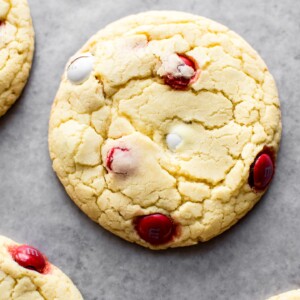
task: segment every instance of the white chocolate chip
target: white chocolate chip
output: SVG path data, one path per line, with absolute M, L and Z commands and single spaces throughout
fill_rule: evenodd
M 162 63 L 161 67 L 157 70 L 158 75 L 163 76 L 170 74 L 171 75 L 178 78 L 181 77 L 188 79 L 192 78 L 194 76 L 195 72 L 193 68 L 185 64 L 181 58 L 177 55 L 175 54 L 171 54 L 166 57 L 162 58 Z
M 88 79 L 90 75 L 93 70 L 94 61 L 94 57 L 91 54 L 87 53 L 80 56 L 76 58 L 72 61 L 68 67 L 67 72 L 67 74 L 68 80 L 75 84 L 81 84 Z
M 169 149 L 173 151 L 177 149 L 176 148 L 182 143 L 182 137 L 175 133 L 171 133 L 167 135 L 166 140 L 167 144 Z

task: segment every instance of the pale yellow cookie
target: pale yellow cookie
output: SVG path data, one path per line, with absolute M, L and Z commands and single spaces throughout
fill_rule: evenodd
M 5 237 L 0 236 L 0 299 L 3 300 L 81 300 L 83 299 L 80 293 L 69 278 L 56 267 L 48 262 L 46 258 L 36 249 L 30 246 L 24 245 L 20 245 Z
M 292 291 L 291 291 L 275 296 L 268 299 L 269 300 L 300 300 L 300 290 L 294 290 Z
M 229 228 L 245 215 L 263 195 L 273 176 L 281 132 L 279 100 L 274 80 L 261 58 L 242 38 L 224 26 L 205 18 L 181 12 L 167 11 L 154 11 L 128 17 L 111 24 L 96 34 L 68 63 L 52 109 L 49 133 L 49 146 L 54 169 L 70 197 L 90 218 L 111 232 L 127 240 L 153 249 L 186 246 L 209 240 Z
M 7 111 L 20 95 L 27 81 L 32 62 L 34 46 L 34 33 L 29 9 L 27 0 L 0 0 L 0 117 L 6 113 Z

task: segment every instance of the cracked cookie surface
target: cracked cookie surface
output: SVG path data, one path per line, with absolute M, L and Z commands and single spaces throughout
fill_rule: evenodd
M 20 95 L 27 81 L 31 67 L 34 47 L 34 33 L 29 9 L 27 0 L 0 0 L 0 117 L 6 113 L 7 111 Z
M 292 291 L 286 292 L 282 294 L 269 298 L 268 300 L 300 300 L 300 290 L 294 290 Z
M 0 300 L 67 300 L 81 300 L 83 299 L 80 293 L 69 278 L 56 267 L 48 262 L 47 261 L 47 266 L 44 272 L 39 272 L 24 268 L 13 259 L 12 250 L 20 245 L 5 237 L 0 236 Z
M 90 218 L 108 230 L 125 239 L 153 249 L 186 246 L 209 240 L 229 228 L 247 213 L 262 196 L 272 178 L 281 134 L 280 106 L 275 82 L 261 58 L 242 38 L 224 26 L 204 18 L 185 13 L 160 11 L 143 13 L 125 18 L 111 24 L 91 38 L 88 42 L 68 63 L 52 109 L 49 132 L 49 147 L 54 169 L 70 197 Z M 259 158 L 266 148 L 268 153 Z

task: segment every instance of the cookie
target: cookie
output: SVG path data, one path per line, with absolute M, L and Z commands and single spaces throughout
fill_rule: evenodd
M 42 253 L 34 247 L 26 245 L 20 245 L 5 237 L 0 236 L 0 300 L 7 300 L 21 299 L 32 300 L 67 300 L 81 300 L 83 299 L 79 292 L 70 279 L 56 267 L 50 263 Z
M 206 241 L 220 234 L 229 228 L 245 215 L 263 195 L 273 178 L 281 131 L 280 107 L 275 83 L 265 64 L 256 52 L 239 36 L 225 27 L 211 20 L 185 13 L 170 11 L 154 11 L 127 17 L 108 26 L 96 34 L 68 62 L 52 109 L 49 133 L 49 146 L 54 169 L 70 197 L 90 218 L 108 230 L 124 239 L 153 249 L 186 246 Z
M 26 0 L 0 0 L 0 117 L 6 113 L 7 111 L 20 95 L 27 81 L 29 74 L 32 62 L 34 47 L 34 33 L 28 4 Z
M 300 300 L 300 290 L 294 290 L 292 291 L 291 291 L 275 296 L 268 299 L 269 300 Z

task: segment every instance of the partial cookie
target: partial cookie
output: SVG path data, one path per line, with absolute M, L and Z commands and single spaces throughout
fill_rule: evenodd
M 5 237 L 0 236 L 0 300 L 50 300 L 81 300 L 83 299 L 79 292 L 68 277 L 48 261 L 46 257 L 39 251 L 33 247 L 26 245 L 20 245 Z
M 300 290 L 294 290 L 292 291 L 291 291 L 275 296 L 268 299 L 269 300 L 300 300 Z
M 273 178 L 281 131 L 280 107 L 275 82 L 261 58 L 242 38 L 224 26 L 204 18 L 180 12 L 162 11 L 144 13 L 125 18 L 110 25 L 95 35 L 68 63 L 52 109 L 49 133 L 49 147 L 54 169 L 71 198 L 90 218 L 115 234 L 129 241 L 154 249 L 192 245 L 215 237 L 233 225 L 249 211 L 265 192 Z
M 27 81 L 32 62 L 34 46 L 34 33 L 29 9 L 27 0 L 0 0 L 0 117 L 6 113 L 7 111 L 20 95 Z

